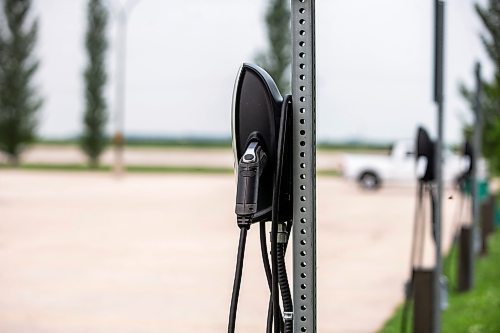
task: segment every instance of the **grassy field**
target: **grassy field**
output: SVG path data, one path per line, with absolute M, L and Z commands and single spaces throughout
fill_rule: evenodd
M 444 266 L 445 274 L 447 275 L 450 285 L 449 307 L 443 312 L 442 323 L 442 333 L 496 333 L 500 332 L 500 231 L 498 231 L 489 239 L 489 252 L 488 256 L 479 259 L 476 264 L 475 286 L 470 292 L 464 293 L 459 293 L 455 292 L 456 280 L 457 254 L 457 250 L 452 250 L 446 259 Z M 400 333 L 402 309 L 399 307 L 395 314 L 385 325 L 383 329 L 378 332 L 382 333 Z M 411 321 L 409 321 L 408 328 L 410 328 Z
M 131 138 L 126 141 L 126 147 L 149 148 L 164 148 L 195 149 L 203 148 L 204 149 L 231 149 L 232 144 L 230 139 L 195 139 L 191 138 L 183 139 L 163 139 Z M 318 142 L 317 147 L 320 150 L 335 151 L 367 151 L 382 152 L 389 151 L 391 145 L 387 144 L 357 142 L 335 143 L 329 142 Z M 35 145 L 59 146 L 78 146 L 77 140 L 73 139 L 67 139 L 63 140 L 39 140 L 35 142 Z
M 226 174 L 234 172 L 232 168 L 204 167 L 182 166 L 153 166 L 131 165 L 126 167 L 126 172 L 139 173 L 192 173 L 215 174 Z M 86 165 L 82 164 L 49 164 L 37 163 L 35 164 L 22 164 L 17 167 L 13 167 L 5 164 L 0 164 L 0 169 L 17 170 L 49 171 L 80 172 L 112 172 L 112 167 L 108 165 L 102 165 L 97 168 L 90 168 Z
M 126 171 L 132 173 L 164 173 L 203 174 L 233 174 L 233 168 L 193 166 L 157 166 L 135 165 L 130 165 L 126 167 Z M 31 164 L 27 163 L 14 167 L 4 164 L 0 164 L 0 170 L 23 170 L 32 171 L 65 172 L 112 172 L 112 167 L 108 165 L 102 165 L 97 168 L 92 169 L 83 164 L 53 164 L 37 163 Z M 338 171 L 334 169 L 317 171 L 318 176 L 324 176 L 335 177 L 340 175 Z

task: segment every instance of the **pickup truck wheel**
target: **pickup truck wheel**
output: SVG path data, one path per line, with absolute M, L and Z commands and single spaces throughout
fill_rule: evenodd
M 365 172 L 360 176 L 358 181 L 361 187 L 366 190 L 375 190 L 379 188 L 381 183 L 379 178 L 375 173 L 371 172 Z

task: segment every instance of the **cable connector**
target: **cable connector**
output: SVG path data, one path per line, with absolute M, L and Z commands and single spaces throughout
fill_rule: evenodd
M 248 227 L 252 221 L 252 217 L 257 213 L 258 209 L 259 181 L 267 161 L 267 156 L 257 141 L 251 141 L 240 160 L 238 166 L 238 178 L 235 213 L 238 217 L 238 225 L 241 227 Z
M 238 227 L 248 229 L 246 230 L 250 229 L 250 225 L 251 227 L 252 220 L 251 216 L 238 216 L 237 219 L 237 223 Z
M 288 233 L 286 230 L 285 225 L 284 223 L 280 223 L 278 224 L 277 237 L 277 243 L 280 244 L 286 244 L 288 241 Z

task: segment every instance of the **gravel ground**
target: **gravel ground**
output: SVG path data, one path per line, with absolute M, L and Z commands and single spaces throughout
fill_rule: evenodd
M 119 180 L 103 173 L 53 173 L 1 171 L 0 180 L 0 333 L 158 333 L 225 332 L 238 238 L 233 212 L 234 178 L 228 175 L 129 175 Z M 407 276 L 414 203 L 414 188 L 407 186 L 392 186 L 375 193 L 361 192 L 357 187 L 338 178 L 318 178 L 318 326 L 321 333 L 375 332 L 402 299 L 402 286 Z M 242 291 L 240 300 L 238 333 L 264 332 L 268 294 L 258 246 L 258 227 L 253 227 L 249 233 Z M 451 218 L 457 199 L 446 199 L 446 240 L 450 240 Z

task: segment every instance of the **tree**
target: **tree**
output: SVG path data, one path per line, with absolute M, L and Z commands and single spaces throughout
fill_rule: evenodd
M 483 82 L 483 96 L 481 102 L 481 107 L 483 112 L 484 124 L 482 143 L 484 157 L 488 160 L 491 173 L 493 174 L 500 175 L 500 81 L 500 2 L 496 0 L 489 0 L 485 8 L 478 4 L 475 5 L 475 9 L 481 20 L 487 32 L 480 36 L 484 46 L 495 67 L 495 76 L 491 82 Z M 473 110 L 475 101 L 472 90 L 462 85 L 461 91 L 464 96 L 470 103 Z
M 87 11 L 87 29 L 85 46 L 87 51 L 88 61 L 84 74 L 85 86 L 85 99 L 86 103 L 84 117 L 84 131 L 80 142 L 82 149 L 87 156 L 91 167 L 98 167 L 100 156 L 107 144 L 105 129 L 107 118 L 106 102 L 104 96 L 104 90 L 107 79 L 105 60 L 106 51 L 108 46 L 106 35 L 106 30 L 108 18 L 108 12 L 101 0 L 89 0 Z
M 290 78 L 288 69 L 291 62 L 291 48 L 290 5 L 290 0 L 270 0 L 268 6 L 265 20 L 267 27 L 268 43 L 269 43 L 267 52 L 258 55 L 256 61 L 262 67 L 272 76 L 281 92 L 286 93 L 290 93 Z
M 37 95 L 33 80 L 39 65 L 33 54 L 34 48 L 36 44 L 38 28 L 38 20 L 30 14 L 32 0 L 4 0 L 0 9 L 0 143 L 0 150 L 6 154 L 10 164 L 18 165 L 20 155 L 25 146 L 35 138 L 36 114 L 42 103 L 41 98 Z

